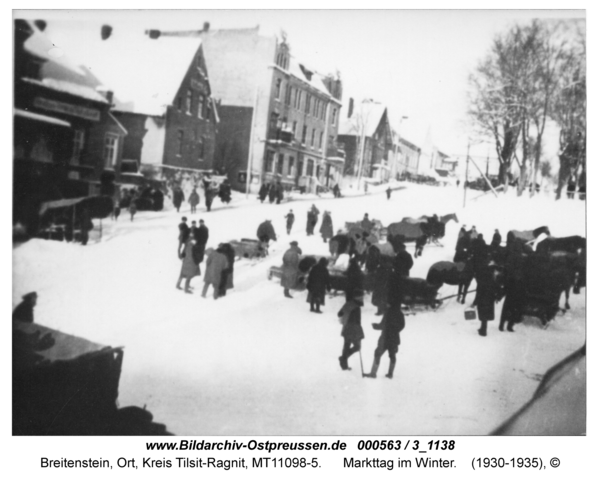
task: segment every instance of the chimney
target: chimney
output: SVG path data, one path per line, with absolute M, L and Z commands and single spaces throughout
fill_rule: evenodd
M 45 20 L 35 20 L 34 23 L 37 28 L 41 31 L 43 32 L 46 28 L 47 24 Z
M 101 36 L 102 40 L 106 40 L 111 36 L 112 32 L 112 27 L 109 25 L 103 25 L 101 28 Z
M 354 102 L 353 98 L 350 98 L 349 100 L 348 113 L 348 117 L 349 119 L 352 115 L 354 106 Z
M 114 92 L 106 87 L 100 86 L 96 89 L 112 106 L 113 100 Z
M 210 28 L 210 23 L 208 22 L 204 22 L 203 27 L 203 32 L 208 32 Z

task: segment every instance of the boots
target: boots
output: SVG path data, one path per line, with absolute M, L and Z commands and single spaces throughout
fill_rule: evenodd
M 396 362 L 395 358 L 394 360 L 390 360 L 389 368 L 388 373 L 386 376 L 387 378 L 392 379 L 393 377 L 393 373 L 395 368 Z
M 338 358 L 340 365 L 340 366 L 342 369 L 343 370 L 351 370 L 349 366 L 348 365 L 347 360 L 348 359 L 343 356 L 341 356 Z
M 370 378 L 376 378 L 378 367 L 379 369 L 379 365 L 380 359 L 376 357 L 375 356 L 373 363 L 371 371 L 369 374 L 363 374 L 363 377 Z

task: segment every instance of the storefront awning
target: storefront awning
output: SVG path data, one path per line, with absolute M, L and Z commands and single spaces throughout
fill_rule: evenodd
M 70 127 L 72 126 L 69 122 L 59 119 L 45 115 L 34 113 L 19 109 L 14 109 L 14 115 L 33 120 L 47 123 L 59 126 Z

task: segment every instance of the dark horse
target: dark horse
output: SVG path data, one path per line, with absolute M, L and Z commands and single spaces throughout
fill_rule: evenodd
M 465 262 L 456 262 L 442 261 L 434 263 L 429 270 L 426 279 L 428 283 L 441 287 L 443 284 L 458 285 L 458 291 L 457 300 L 464 304 L 469 287 L 474 277 L 473 261 L 469 259 Z
M 428 242 L 432 242 L 439 245 L 439 240 L 445 236 L 445 225 L 451 220 L 458 222 L 457 214 L 449 214 L 441 217 L 437 220 L 433 217 L 428 217 L 424 216 L 417 218 L 404 217 L 401 222 L 392 223 L 388 227 L 388 234 L 395 236 L 403 236 L 405 242 L 415 242 L 415 257 L 421 256 L 424 245 Z
M 586 249 L 586 238 L 579 236 L 571 236 L 567 237 L 549 237 L 538 243 L 536 251 L 543 254 L 546 254 L 557 251 L 562 251 L 572 253 L 578 253 L 579 250 Z

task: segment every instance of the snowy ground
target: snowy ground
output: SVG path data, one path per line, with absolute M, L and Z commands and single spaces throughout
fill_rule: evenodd
M 389 359 L 384 355 L 377 380 L 362 379 L 359 355 L 350 358 L 351 372 L 341 372 L 337 359 L 343 345 L 336 313 L 343 303 L 342 297 L 328 298 L 323 315 L 310 314 L 305 293 L 296 293 L 293 300 L 285 299 L 278 281 L 267 280 L 268 267 L 279 264 L 290 240 L 298 240 L 304 253 L 328 254 L 327 245 L 317 236 L 305 237 L 306 212 L 313 203 L 332 212 L 335 231 L 346 221 L 359 221 L 366 212 L 386 225 L 405 216 L 457 213 L 461 224 L 448 223 L 445 248 L 427 246 L 423 257 L 417 259 L 410 275 L 424 277 L 432 262 L 452 259 L 459 224 L 475 225 L 489 243 L 495 227 L 505 236 L 509 229 L 529 230 L 547 224 L 554 236 L 585 235 L 585 203 L 541 197 L 517 199 L 511 192 L 497 200 L 490 194 L 473 200 L 482 192 L 470 192 L 466 210 L 462 208 L 463 190 L 403 184 L 387 201 L 382 187 L 372 188 L 370 194 L 339 199 L 306 197 L 276 206 L 237 194 L 229 207 L 216 202 L 213 212 L 193 215 L 183 210 L 190 220 L 203 218 L 210 230 L 209 247 L 231 239 L 254 238 L 258 223 L 271 218 L 280 238 L 272 245 L 270 257 L 262 261 L 241 260 L 235 264 L 235 289 L 219 300 L 200 298 L 201 278 L 192 281 L 196 293 L 190 296 L 174 288 L 180 268 L 177 252 L 177 226 L 181 215 L 172 210 L 156 213 L 140 212 L 132 224 L 123 214 L 118 222 L 104 221 L 102 241 L 84 246 L 35 239 L 13 249 L 13 308 L 24 293 L 35 290 L 39 295 L 36 322 L 107 345 L 126 347 L 119 396 L 120 405 L 144 406 L 173 433 L 184 435 L 311 434 L 479 435 L 489 433 L 531 397 L 544 371 L 585 343 L 585 293 L 571 296 L 571 310 L 558 318 L 544 331 L 535 320 L 518 325 L 515 333 L 498 332 L 498 319 L 489 325 L 488 337 L 477 336 L 478 323 L 463 320 L 463 306 L 450 299 L 436 312 L 424 312 L 407 317 L 394 380 L 385 379 Z M 379 333 L 369 325 L 378 319 L 368 296 L 362 313 L 365 332 L 362 355 L 365 370 L 370 368 Z M 292 207 L 297 217 L 291 236 L 285 235 L 284 216 Z M 441 295 L 455 294 L 454 287 L 443 287 Z M 495 308 L 499 319 L 501 302 Z

